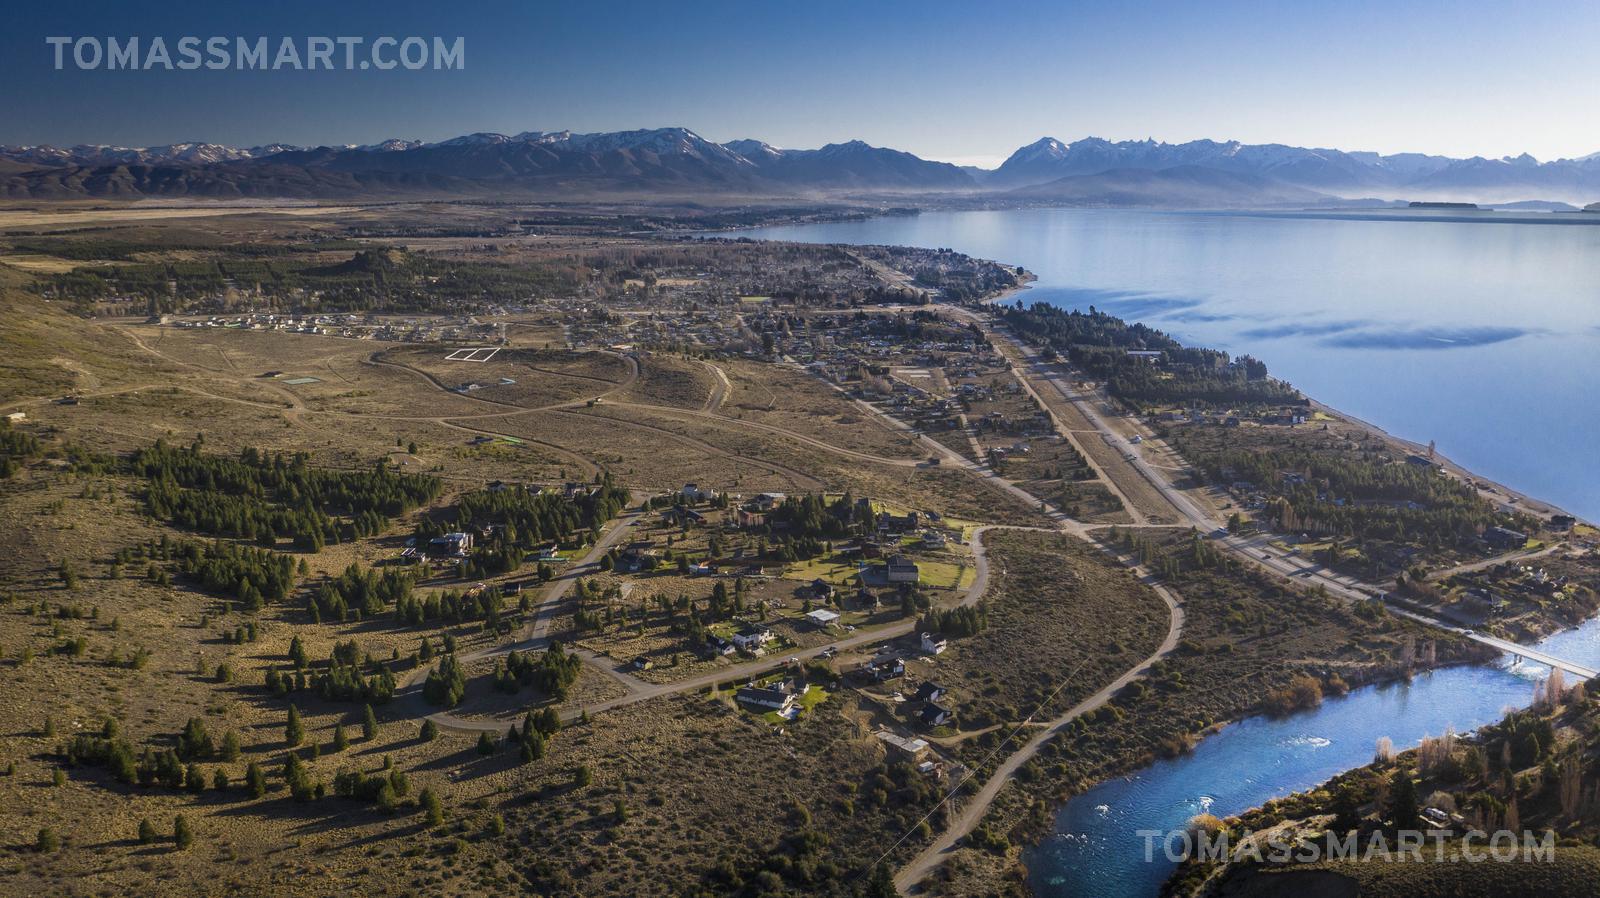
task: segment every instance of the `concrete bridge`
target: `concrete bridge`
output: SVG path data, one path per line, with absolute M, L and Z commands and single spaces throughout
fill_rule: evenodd
M 1579 665 L 1529 647 L 1491 636 L 1469 632 L 1462 634 L 1476 641 L 1529 660 L 1555 668 L 1559 668 L 1566 672 L 1587 680 L 1595 677 L 1600 674 L 1596 669 Z
M 1509 654 L 1554 668 L 1559 668 L 1568 673 L 1586 680 L 1600 676 L 1600 670 L 1563 659 L 1534 648 L 1458 626 L 1451 625 L 1437 619 L 1388 604 L 1389 612 L 1432 626 L 1452 632 Z

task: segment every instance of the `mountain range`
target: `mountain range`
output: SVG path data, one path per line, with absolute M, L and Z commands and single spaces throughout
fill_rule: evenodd
M 278 144 L 242 148 L 198 141 L 139 148 L 104 146 L 0 146 L 0 196 L 43 199 L 158 196 L 319 198 L 403 195 L 550 195 L 617 194 L 762 196 L 889 192 L 972 196 L 995 202 L 1055 202 L 1085 205 L 1240 206 L 1299 205 L 1335 197 L 1500 202 L 1537 199 L 1588 202 L 1600 195 L 1600 154 L 1541 163 L 1527 155 L 1494 159 L 1375 153 L 1203 140 L 1172 144 L 1150 140 L 1113 142 L 1093 137 L 1067 143 L 1048 137 L 1020 148 L 995 170 L 965 168 L 854 140 L 806 150 L 778 148 L 752 138 L 715 144 L 684 127 L 593 133 L 531 131 L 513 135 L 476 133 L 432 143 L 395 139 L 368 145 L 301 147 Z

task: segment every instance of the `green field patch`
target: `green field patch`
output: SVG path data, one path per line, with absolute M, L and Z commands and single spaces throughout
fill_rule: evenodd
M 964 588 L 971 585 L 977 577 L 975 568 L 954 563 L 925 561 L 919 560 L 918 565 L 921 585 L 936 588 Z
M 835 586 L 855 585 L 858 571 L 857 563 L 841 559 L 837 554 L 796 563 L 785 568 L 781 576 L 786 579 L 808 582 L 819 578 Z

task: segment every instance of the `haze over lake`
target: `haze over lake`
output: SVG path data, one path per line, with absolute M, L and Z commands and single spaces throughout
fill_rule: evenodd
M 1023 298 L 1083 310 L 1089 306 L 1160 327 L 1183 341 L 1256 356 L 1309 395 L 1411 440 L 1436 441 L 1441 452 L 1475 472 L 1594 520 L 1600 517 L 1600 481 L 1591 461 L 1600 426 L 1592 395 L 1600 379 L 1600 227 L 1579 224 L 1597 216 L 1381 213 L 1324 215 L 1031 209 L 936 213 L 862 221 L 773 227 L 739 233 L 765 239 L 942 247 L 1024 266 L 1039 278 Z

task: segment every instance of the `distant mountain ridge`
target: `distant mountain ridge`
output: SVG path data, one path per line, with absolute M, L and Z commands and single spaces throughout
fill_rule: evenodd
M 1541 163 L 1527 154 L 1499 159 L 1476 157 L 1465 159 L 1410 153 L 1386 155 L 1329 149 L 1200 140 L 1175 145 L 1152 140 L 1112 142 L 1092 137 L 1066 144 L 1049 136 L 1017 150 L 1001 166 L 981 179 L 985 186 L 1015 188 L 1071 176 L 1093 174 L 1121 169 L 1158 171 L 1187 165 L 1265 177 L 1290 185 L 1342 196 L 1363 196 L 1378 192 L 1428 200 L 1467 193 L 1466 198 L 1500 203 L 1539 197 L 1560 198 L 1600 194 L 1600 154 Z
M 1231 172 L 1195 165 L 1184 165 L 1161 169 L 1122 168 L 1088 174 L 1071 175 L 1048 182 L 1015 189 L 1007 194 L 1022 201 L 1080 206 L 1203 208 L 1222 208 L 1303 205 L 1315 202 L 1325 196 L 1314 191 L 1249 173 Z
M 1151 140 L 1114 142 L 1092 137 L 1068 143 L 1047 137 L 1021 147 L 994 171 L 957 166 L 854 140 L 813 149 L 782 149 L 752 138 L 717 144 L 682 126 L 610 132 L 530 131 L 509 135 L 482 131 L 435 142 L 395 139 L 364 145 L 305 147 L 277 144 L 240 148 L 198 141 L 143 148 L 107 146 L 0 146 L 0 194 L 12 198 L 61 199 L 86 196 L 325 197 L 402 194 L 726 193 L 751 196 L 848 191 L 982 194 L 1009 201 L 1032 194 L 1097 203 L 1107 196 L 1147 197 L 1146 204 L 1166 205 L 1210 195 L 1234 205 L 1312 201 L 1320 196 L 1451 199 L 1501 203 L 1532 199 L 1565 200 L 1581 205 L 1600 194 L 1600 154 L 1542 163 L 1529 156 L 1461 159 L 1422 154 L 1382 154 L 1210 140 L 1171 144 Z M 1164 187 L 1176 192 L 1166 199 L 1152 194 Z M 1137 177 L 1134 172 L 1165 173 L 1162 177 Z

